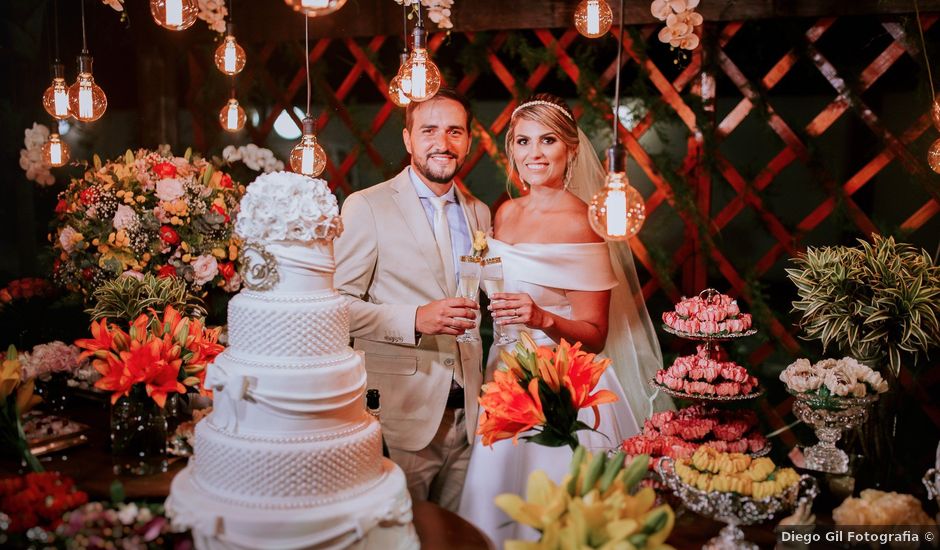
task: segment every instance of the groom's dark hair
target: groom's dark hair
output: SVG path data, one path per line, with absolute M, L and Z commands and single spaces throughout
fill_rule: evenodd
M 442 86 L 435 95 L 429 99 L 422 102 L 410 102 L 406 108 L 406 117 L 405 126 L 411 132 L 414 116 L 414 112 L 422 105 L 441 99 L 449 99 L 458 102 L 463 108 L 467 117 L 467 121 L 466 125 L 469 133 L 473 116 L 470 107 L 470 102 L 463 94 L 452 88 Z

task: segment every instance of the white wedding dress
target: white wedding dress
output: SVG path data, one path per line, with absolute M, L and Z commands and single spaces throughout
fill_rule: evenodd
M 516 446 L 509 440 L 498 441 L 492 448 L 482 446 L 481 438 L 477 436 L 472 452 L 458 513 L 482 530 L 500 549 L 507 539 L 537 540 L 538 532 L 515 523 L 494 504 L 495 497 L 504 493 L 513 493 L 525 497 L 528 476 L 536 469 L 544 470 L 554 482 L 559 484 L 568 470 L 573 451 L 568 447 L 550 448 L 520 440 Z M 618 283 L 611 265 L 608 243 L 522 243 L 511 245 L 490 237 L 488 255 L 502 258 L 505 292 L 527 293 L 540 308 L 565 318 L 571 318 L 571 306 L 565 291 L 600 291 L 613 289 Z M 596 432 L 578 431 L 579 442 L 591 451 L 612 449 L 619 446 L 623 440 L 639 432 L 636 420 L 613 368 L 604 371 L 596 389 L 608 389 L 618 396 L 618 402 L 599 406 L 600 423 Z M 490 350 L 486 368 L 485 381 L 492 380 L 493 372 L 499 365 L 499 352 L 504 349 L 512 350 L 515 344 L 493 346 Z M 554 345 L 553 341 L 542 331 L 528 329 L 538 345 Z M 593 410 L 581 410 L 579 419 L 589 425 L 594 425 Z M 513 325 L 502 327 L 511 333 L 519 330 Z M 609 333 L 608 342 L 617 335 Z

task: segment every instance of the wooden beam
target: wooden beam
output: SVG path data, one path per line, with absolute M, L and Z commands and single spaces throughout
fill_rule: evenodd
M 705 0 L 697 9 L 707 21 L 726 21 L 792 17 L 815 17 L 853 15 L 881 15 L 913 13 L 913 3 L 909 0 L 740 0 L 729 1 Z M 454 31 L 469 32 L 570 27 L 577 0 L 455 0 L 452 12 Z M 402 31 L 402 8 L 392 0 L 351 0 L 335 14 L 310 20 L 311 38 L 387 35 L 400 35 Z M 239 27 L 239 39 L 251 42 L 265 42 L 303 39 L 303 18 L 281 1 L 264 2 L 241 0 L 235 10 L 235 17 Z M 649 10 L 649 0 L 629 1 L 625 13 L 625 23 L 629 25 L 656 23 Z M 921 12 L 940 12 L 940 0 L 921 0 Z M 617 0 L 608 0 L 617 21 L 619 8 Z M 437 30 L 436 24 L 428 22 L 429 29 Z

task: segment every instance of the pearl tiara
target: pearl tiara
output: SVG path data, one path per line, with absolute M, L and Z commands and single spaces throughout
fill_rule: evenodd
M 515 117 L 516 115 L 521 109 L 535 105 L 542 105 L 550 107 L 560 111 L 564 115 L 571 120 L 573 120 L 572 115 L 563 107 L 555 103 L 542 100 L 532 100 L 519 105 L 512 113 L 511 118 Z

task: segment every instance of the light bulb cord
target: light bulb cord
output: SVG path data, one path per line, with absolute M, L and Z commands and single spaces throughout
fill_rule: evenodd
M 88 49 L 87 48 L 86 27 L 85 22 L 85 11 L 84 4 L 85 0 L 80 0 L 81 6 L 81 15 L 82 31 L 83 49 L 83 53 L 87 53 Z
M 418 0 L 414 3 L 417 7 L 417 26 L 423 28 L 423 20 L 421 6 L 421 0 Z
M 306 80 L 307 94 L 306 117 L 311 118 L 311 87 L 310 68 L 309 35 L 309 17 L 305 17 L 305 52 Z
M 927 52 L 927 47 L 924 36 L 919 10 L 918 0 L 914 0 L 915 14 L 920 35 L 925 62 L 931 93 L 931 100 L 936 100 L 936 94 L 934 86 L 930 64 Z
M 229 0 L 229 8 L 228 19 L 230 23 L 234 22 L 233 16 L 234 10 L 233 11 L 234 0 Z
M 59 36 L 58 13 L 58 0 L 54 0 L 54 12 L 53 16 L 54 26 L 54 63 L 60 63 L 59 44 Z
M 408 21 L 407 14 L 407 6 L 403 1 L 402 5 L 403 9 L 403 32 L 404 48 L 407 52 L 408 48 L 408 42 L 407 19 Z
M 615 104 L 613 122 L 614 144 L 619 146 L 619 117 L 620 95 L 621 58 L 623 49 L 624 15 L 624 0 L 620 0 L 620 14 L 618 44 L 617 61 L 615 81 Z

